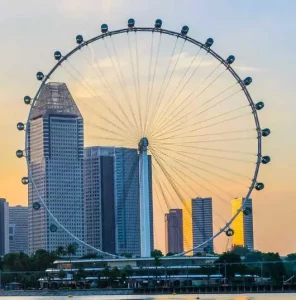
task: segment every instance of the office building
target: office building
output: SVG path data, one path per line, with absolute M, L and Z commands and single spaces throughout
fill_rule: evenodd
M 183 216 L 182 209 L 170 209 L 169 213 L 165 214 L 166 230 L 166 253 L 182 253 L 183 251 Z
M 61 245 L 65 246 L 76 241 L 69 233 L 84 241 L 84 215 L 83 170 L 83 119 L 65 83 L 50 82 L 43 87 L 33 108 L 27 128 L 28 134 L 28 145 L 27 154 L 30 165 L 29 171 L 34 179 L 29 184 L 29 254 L 39 249 L 44 249 L 51 252 Z M 43 202 L 51 213 L 66 230 L 62 228 L 45 208 Z M 84 250 L 81 245 L 77 250 L 77 255 L 82 255 Z
M 232 238 L 232 246 L 240 246 L 245 247 L 251 251 L 255 250 L 254 249 L 253 225 L 252 203 L 252 199 L 247 199 L 245 206 L 245 212 L 240 212 L 233 222 L 232 227 L 234 231 L 234 234 Z M 244 198 L 237 198 L 232 200 L 232 217 L 240 209 L 243 203 Z
M 213 227 L 212 204 L 212 198 L 196 198 L 192 200 L 192 220 L 193 242 L 193 247 L 198 247 L 198 248 L 194 250 L 194 253 L 199 252 L 213 252 L 213 241 L 203 244 L 210 239 L 213 235 Z M 202 245 L 201 247 L 197 246 Z
M 137 149 L 106 147 L 95 146 L 84 149 L 84 172 L 86 219 L 86 236 L 89 244 L 102 250 L 108 252 L 121 254 L 126 253 L 138 256 L 141 255 L 140 207 L 139 194 L 139 157 Z M 149 155 L 148 159 L 150 207 L 150 221 L 151 249 L 153 251 L 153 219 L 152 196 L 152 181 L 151 158 Z
M 116 217 L 116 237 L 117 241 L 116 246 L 116 252 L 120 254 L 127 253 L 140 256 L 141 254 L 140 206 L 140 201 L 139 197 L 140 193 L 139 184 L 139 157 L 137 149 L 121 148 L 116 148 L 115 153 L 116 160 L 115 163 L 115 175 L 116 197 L 116 207 L 115 211 Z M 150 218 L 150 233 L 151 249 L 152 251 L 154 246 L 153 241 L 153 217 L 152 194 L 152 177 L 151 156 L 148 156 L 148 173 L 149 188 Z
M 84 191 L 86 215 L 86 239 L 87 243 L 97 248 L 109 253 L 115 253 L 116 242 L 115 239 L 115 177 L 114 169 L 115 159 L 115 147 L 88 147 L 84 149 Z
M 20 253 L 18 252 L 28 253 L 28 207 L 25 207 L 18 205 L 19 206 L 9 207 L 9 252 L 12 253 Z
M 183 239 L 184 251 L 187 251 L 193 248 L 193 244 L 192 227 L 192 207 L 191 200 L 185 200 L 183 203 L 182 209 L 183 213 Z M 192 255 L 194 253 L 190 252 L 189 251 L 188 255 Z
M 5 255 L 5 254 L 9 252 L 9 205 L 7 201 L 6 203 L 6 199 L 0 198 L 0 257 Z

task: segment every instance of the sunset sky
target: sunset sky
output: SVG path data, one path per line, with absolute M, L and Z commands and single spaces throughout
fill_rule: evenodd
M 25 161 L 16 158 L 15 150 L 24 148 L 24 134 L 16 130 L 16 123 L 20 121 L 25 122 L 28 115 L 28 108 L 23 103 L 23 96 L 34 94 L 38 86 L 35 75 L 40 69 L 46 73 L 54 63 L 52 56 L 54 51 L 58 49 L 65 53 L 75 46 L 74 39 L 77 34 L 82 34 L 87 38 L 100 34 L 100 24 L 107 23 L 114 29 L 125 27 L 128 19 L 133 17 L 139 26 L 153 26 L 155 19 L 162 18 L 164 28 L 179 31 L 184 24 L 190 26 L 190 36 L 202 41 L 209 37 L 215 38 L 214 49 L 221 53 L 234 54 L 242 74 L 252 76 L 253 84 L 251 92 L 253 96 L 265 102 L 265 109 L 259 114 L 262 127 L 271 127 L 272 135 L 264 140 L 263 153 L 272 157 L 271 165 L 262 167 L 259 177 L 265 184 L 265 190 L 252 196 L 254 209 L 255 248 L 264 251 L 276 251 L 282 254 L 296 252 L 296 241 L 294 234 L 296 207 L 296 160 L 295 156 L 296 148 L 295 130 L 296 126 L 295 76 L 296 62 L 295 56 L 296 50 L 295 34 L 296 30 L 296 1 L 275 1 L 187 0 L 180 1 L 158 0 L 141 1 L 129 0 L 61 0 L 41 1 L 34 0 L 20 1 L 2 0 L 0 14 L 1 47 L 0 100 L 1 107 L 0 114 L 0 197 L 6 198 L 10 205 L 27 205 L 27 188 L 21 184 L 20 179 L 27 173 Z

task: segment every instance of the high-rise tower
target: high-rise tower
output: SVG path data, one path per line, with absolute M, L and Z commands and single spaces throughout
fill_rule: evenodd
M 213 236 L 213 228 L 212 205 L 212 198 L 197 198 L 192 200 L 192 218 L 193 240 L 193 248 L 204 243 L 208 240 Z M 194 252 L 202 252 L 204 251 L 209 252 L 213 252 L 213 241 L 211 241 L 201 247 L 194 250 Z
M 183 211 L 183 236 L 184 240 L 183 243 L 184 247 L 184 251 L 187 251 L 193 248 L 193 237 L 192 218 L 192 200 L 185 200 L 183 203 L 182 209 Z M 194 254 L 191 252 L 187 253 L 190 254 Z
M 137 149 L 94 146 L 85 148 L 84 153 L 84 189 L 86 213 L 86 238 L 88 243 L 93 246 L 107 252 L 120 254 L 127 253 L 139 256 L 141 255 L 141 234 L 140 221 L 141 217 L 140 200 L 139 163 L 139 155 Z M 150 241 L 152 241 L 149 252 L 153 249 L 153 223 L 151 163 L 151 157 L 148 155 L 148 183 L 147 190 L 149 193 L 149 221 Z
M 9 209 L 9 252 L 12 253 L 17 253 L 21 252 L 28 253 L 28 207 L 26 207 L 18 205 L 19 206 L 10 206 Z
M 9 252 L 9 206 L 7 201 L 6 203 L 6 199 L 0 198 L 0 256 L 4 256 L 5 254 Z
M 254 249 L 253 225 L 252 203 L 252 199 L 247 199 L 244 211 L 240 212 L 233 222 L 232 227 L 234 231 L 234 234 L 232 238 L 232 242 L 233 246 L 240 246 L 245 247 L 251 251 L 255 250 Z M 243 204 L 244 198 L 237 198 L 232 200 L 232 217 Z
M 152 186 L 152 179 L 151 156 L 147 155 L 147 164 L 146 168 L 147 176 L 147 184 L 146 188 L 148 193 L 148 204 L 149 210 L 142 210 L 143 208 L 140 202 L 140 169 L 141 159 L 139 160 L 138 149 L 120 148 L 116 148 L 115 153 L 116 160 L 115 165 L 116 204 L 115 214 L 116 222 L 116 241 L 117 239 L 116 251 L 118 254 L 127 253 L 140 256 L 150 256 L 150 252 L 144 254 L 141 250 L 141 238 L 143 238 L 141 228 L 141 219 L 143 214 L 149 214 L 148 219 L 149 229 L 144 235 L 144 239 L 148 231 L 150 233 L 146 243 L 149 243 L 150 251 L 153 250 L 153 221 Z
M 42 202 L 46 205 L 56 219 L 70 232 L 79 239 L 84 240 L 84 211 L 83 188 L 83 119 L 65 83 L 56 83 L 52 82 L 46 84 L 41 91 L 33 108 L 27 128 L 28 132 L 28 147 L 27 151 L 30 177 L 29 190 L 29 249 L 30 253 L 42 248 L 50 251 L 55 250 L 57 246 L 64 245 L 75 242 L 74 238 L 60 227 L 46 211 Z M 77 252 L 78 256 L 84 252 L 81 245 Z M 41 207 L 36 210 L 36 204 L 40 203 Z
M 85 148 L 84 153 L 84 191 L 86 215 L 86 239 L 87 243 L 106 252 L 112 253 L 116 253 L 115 227 L 116 229 L 115 220 L 115 168 L 115 147 L 103 147 L 95 146 Z
M 166 252 L 169 253 L 179 253 L 183 252 L 183 216 L 182 209 L 170 209 L 169 213 L 165 214 L 166 230 Z

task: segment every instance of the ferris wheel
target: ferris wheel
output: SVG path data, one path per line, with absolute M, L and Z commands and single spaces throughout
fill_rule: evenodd
M 165 213 L 174 208 L 183 208 L 184 220 L 190 215 L 190 200 L 199 197 L 212 197 L 213 203 L 214 233 L 201 244 L 193 246 L 190 236 L 184 238 L 186 246 L 181 256 L 204 246 L 223 233 L 228 237 L 236 234 L 230 225 L 240 213 L 251 214 L 251 210 L 245 206 L 253 191 L 261 191 L 265 185 L 258 179 L 260 165 L 270 163 L 270 157 L 262 153 L 262 138 L 270 135 L 270 129 L 260 127 L 258 113 L 265 107 L 262 101 L 253 101 L 248 89 L 252 82 L 252 78 L 247 76 L 241 78 L 235 70 L 235 57 L 231 55 L 221 56 L 213 50 L 214 39 L 209 38 L 202 42 L 190 37 L 188 26 L 183 26 L 180 32 L 163 29 L 162 20 L 157 19 L 153 27 L 136 27 L 134 19 L 128 19 L 127 27 L 117 30 L 110 30 L 106 23 L 102 25 L 100 34 L 87 40 L 80 34 L 76 36 L 76 47 L 66 54 L 59 50 L 53 52 L 56 63 L 48 73 L 38 72 L 36 78 L 41 83 L 35 95 L 23 97 L 25 104 L 30 105 L 30 111 L 26 123 L 18 122 L 17 129 L 26 133 L 25 148 L 16 152 L 17 158 L 26 157 L 29 171 L 28 176 L 22 178 L 22 184 L 29 184 L 29 193 L 34 194 L 35 198 L 31 203 L 33 220 L 41 208 L 50 220 L 50 232 L 54 233 L 60 230 L 73 238 L 76 242 L 101 253 L 113 255 L 99 249 L 71 230 L 51 208 L 51 203 L 44 200 L 46 193 L 39 183 L 42 178 L 40 168 L 32 173 L 32 155 L 28 155 L 34 146 L 41 151 L 46 151 L 36 141 L 32 142 L 33 131 L 30 127 L 34 118 L 34 108 L 39 109 L 43 89 L 48 85 L 62 82 L 66 84 L 84 120 L 84 143 L 88 146 L 98 146 L 138 149 L 138 167 L 133 170 L 139 174 L 139 190 L 141 235 L 149 240 L 151 235 L 147 214 L 149 210 L 148 187 L 150 183 L 152 188 L 155 239 L 161 239 L 160 231 L 164 230 L 162 221 Z M 241 196 L 244 200 L 235 214 L 230 215 L 231 200 Z M 60 183 L 57 189 L 62 193 L 70 183 L 66 181 Z M 148 177 L 148 163 L 152 164 L 151 183 Z M 185 224 L 191 231 L 192 223 Z M 46 124 L 41 132 L 47 132 Z M 59 172 L 68 172 L 66 167 Z M 142 245 L 147 251 L 149 246 Z

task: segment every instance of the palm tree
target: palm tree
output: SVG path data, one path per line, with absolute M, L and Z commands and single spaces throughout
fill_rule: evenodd
M 66 249 L 66 253 L 69 257 L 70 261 L 71 274 L 70 272 L 71 276 L 71 280 L 73 279 L 72 272 L 72 263 L 71 261 L 72 255 L 75 255 L 77 250 L 77 248 L 75 244 L 71 243 L 67 245 Z
M 65 248 L 63 247 L 65 246 L 58 246 L 56 250 L 56 254 L 58 257 L 65 256 L 66 252 Z

